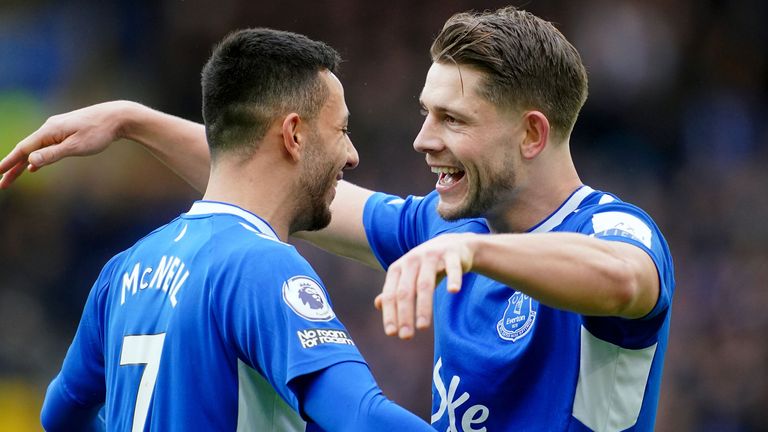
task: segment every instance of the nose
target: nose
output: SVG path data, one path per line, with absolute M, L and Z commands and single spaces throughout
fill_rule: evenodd
M 359 163 L 359 155 L 355 147 L 349 139 L 347 151 L 347 160 L 344 169 L 353 169 L 357 167 Z
M 419 133 L 413 143 L 413 148 L 417 151 L 423 153 L 435 153 L 443 150 L 444 146 L 443 142 L 435 131 L 435 129 L 431 115 L 427 115 Z

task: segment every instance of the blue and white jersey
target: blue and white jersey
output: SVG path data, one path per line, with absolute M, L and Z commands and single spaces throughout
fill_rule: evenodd
M 432 396 L 432 423 L 439 431 L 652 431 L 654 423 L 669 328 L 671 299 L 674 287 L 673 266 L 667 244 L 652 219 L 641 210 L 608 194 L 582 186 L 553 213 L 530 232 L 577 232 L 610 241 L 619 241 L 636 245 L 648 253 L 657 267 L 660 284 L 659 300 L 653 310 L 645 318 L 633 320 L 613 317 L 591 317 L 549 307 L 510 287 L 475 273 L 465 273 L 461 292 L 455 294 L 447 293 L 444 280 L 436 290 L 434 304 L 435 349 Z M 402 198 L 376 193 L 365 203 L 364 222 L 369 242 L 376 256 L 385 268 L 412 248 L 440 234 L 466 232 L 489 233 L 485 219 L 469 219 L 447 222 L 435 210 L 440 197 L 434 192 L 427 196 Z
M 291 245 L 281 242 L 267 223 L 251 213 L 229 204 L 197 201 L 189 211 L 138 241 L 134 246 L 113 258 L 105 267 L 89 295 L 78 331 L 65 359 L 60 378 L 69 396 L 87 406 L 104 401 L 108 430 L 131 431 L 231 431 L 248 430 L 303 431 L 307 426 L 298 414 L 298 402 L 288 385 L 294 378 L 320 370 L 340 362 L 364 362 L 344 326 L 336 319 L 324 287 L 315 272 Z

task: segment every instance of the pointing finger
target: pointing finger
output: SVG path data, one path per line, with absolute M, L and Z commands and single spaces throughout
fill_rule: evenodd
M 424 329 L 429 327 L 431 322 L 433 300 L 438 270 L 436 259 L 425 259 L 422 263 L 417 280 L 416 295 L 416 327 L 420 329 Z
M 448 292 L 455 293 L 459 292 L 461 288 L 463 272 L 460 258 L 456 253 L 450 252 L 444 256 L 446 277 L 446 284 Z
M 415 312 L 416 280 L 420 263 L 416 261 L 410 261 L 402 270 L 396 289 L 397 313 L 398 325 L 399 329 L 398 336 L 402 339 L 411 339 L 414 335 L 414 318 Z
M 397 321 L 395 292 L 395 288 L 398 282 L 400 274 L 399 268 L 392 265 L 387 273 L 381 295 L 377 297 L 382 314 L 382 318 L 385 334 L 389 336 L 393 336 L 397 334 Z

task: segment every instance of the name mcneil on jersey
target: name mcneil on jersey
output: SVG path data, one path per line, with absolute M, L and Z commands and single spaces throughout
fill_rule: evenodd
M 142 267 L 141 262 L 136 262 L 131 271 L 123 274 L 122 281 L 121 306 L 125 303 L 127 291 L 133 296 L 147 289 L 162 290 L 167 296 L 173 308 L 177 303 L 177 293 L 187 279 L 190 273 L 185 264 L 180 258 L 173 256 L 163 256 L 154 268 L 149 266 Z

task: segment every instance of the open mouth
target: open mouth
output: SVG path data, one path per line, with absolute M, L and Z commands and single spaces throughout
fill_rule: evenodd
M 454 185 L 464 178 L 465 172 L 457 168 L 449 167 L 432 167 L 431 170 L 434 173 L 438 174 L 438 178 L 437 185 L 444 187 L 450 187 Z

